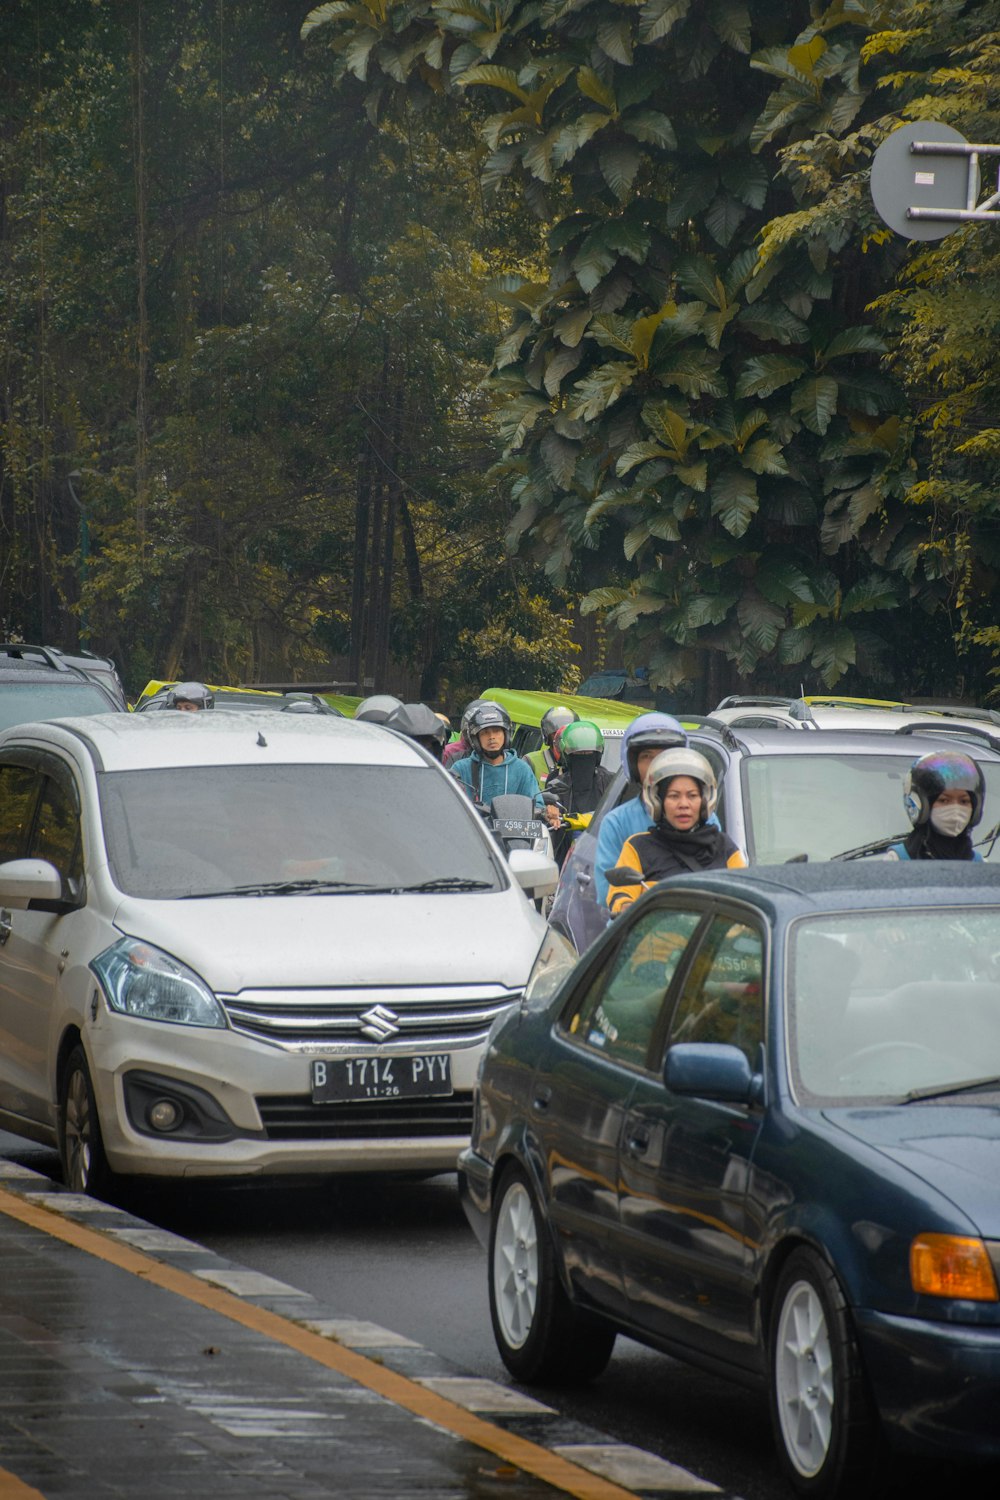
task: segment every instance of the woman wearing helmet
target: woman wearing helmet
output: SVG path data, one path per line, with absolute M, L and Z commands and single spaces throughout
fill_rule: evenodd
M 174 685 L 165 695 L 164 706 L 169 709 L 175 709 L 187 712 L 196 712 L 214 708 L 214 695 L 202 682 L 186 681 Z
M 666 749 L 686 746 L 688 737 L 676 717 L 659 712 L 638 715 L 627 727 L 622 740 L 621 757 L 628 776 L 628 785 L 618 806 L 604 813 L 597 825 L 593 888 L 598 908 L 607 912 L 609 888 L 605 871 L 618 864 L 619 855 L 626 841 L 632 834 L 645 831 L 650 823 L 640 796 L 645 771 L 657 754 Z
M 591 721 L 577 720 L 556 731 L 552 748 L 558 751 L 558 764 L 545 780 L 545 793 L 557 797 L 563 813 L 576 819 L 585 818 L 585 822 L 576 825 L 578 833 L 586 825 L 612 780 L 612 774 L 601 764 L 604 747 L 604 740 L 600 728 Z M 556 861 L 561 865 L 576 834 L 563 827 L 552 841 Z
M 901 860 L 934 859 L 977 861 L 982 858 L 972 845 L 971 830 L 979 824 L 983 812 L 985 785 L 982 771 L 978 764 L 966 754 L 949 750 L 937 750 L 920 757 L 912 766 L 904 784 L 904 806 L 913 830 L 905 839 L 890 846 L 887 857 Z
M 558 767 L 559 757 L 555 742 L 559 732 L 570 724 L 579 721 L 579 714 L 569 706 L 555 705 L 546 710 L 540 721 L 540 728 L 543 742 L 540 748 L 527 754 L 523 758 L 531 767 L 538 781 L 539 786 L 544 786 L 548 776 Z
M 487 809 L 494 798 L 507 794 L 521 794 L 531 798 L 538 816 L 542 816 L 554 827 L 559 821 L 558 809 L 546 805 L 529 766 L 510 749 L 511 721 L 505 710 L 495 702 L 484 700 L 468 716 L 467 734 L 472 748 L 469 755 L 454 762 L 450 771 L 463 785 L 475 804 Z
M 610 885 L 608 903 L 612 916 L 620 914 L 649 887 L 671 875 L 696 870 L 745 867 L 746 859 L 733 841 L 719 828 L 708 823 L 717 801 L 717 782 L 709 762 L 699 752 L 683 747 L 665 750 L 656 756 L 645 772 L 641 799 L 652 825 L 646 832 L 634 834 L 623 845 L 617 867 L 607 872 Z

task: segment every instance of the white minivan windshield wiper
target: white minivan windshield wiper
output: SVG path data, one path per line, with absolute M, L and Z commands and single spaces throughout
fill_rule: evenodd
M 231 897 L 308 894 L 389 893 L 398 888 L 389 886 L 377 886 L 358 882 L 317 879 L 297 879 L 291 880 L 255 883 L 235 886 L 224 889 L 186 893 L 178 899 L 210 899 Z

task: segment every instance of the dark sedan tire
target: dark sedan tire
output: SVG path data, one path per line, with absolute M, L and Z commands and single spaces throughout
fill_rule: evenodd
M 62 1073 L 59 1093 L 58 1140 L 65 1187 L 75 1192 L 101 1196 L 113 1185 L 114 1177 L 106 1158 L 91 1077 L 83 1048 L 77 1045 L 70 1054 Z
M 884 1439 L 867 1385 L 847 1303 L 835 1274 L 819 1255 L 803 1247 L 794 1252 L 783 1267 L 776 1287 L 770 1331 L 769 1390 L 772 1421 L 782 1467 L 796 1492 L 813 1500 L 830 1500 L 843 1493 L 857 1498 L 872 1493 L 883 1476 Z
M 616 1331 L 574 1308 L 559 1279 L 550 1235 L 529 1180 L 521 1168 L 513 1165 L 505 1171 L 494 1199 L 489 1238 L 489 1291 L 491 1318 L 497 1347 L 506 1366 L 516 1378 L 532 1384 L 582 1384 L 604 1371 L 615 1345 Z

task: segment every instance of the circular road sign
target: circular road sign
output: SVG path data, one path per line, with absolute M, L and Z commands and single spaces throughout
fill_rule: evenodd
M 888 136 L 876 151 L 871 164 L 870 189 L 875 208 L 886 224 L 901 236 L 916 240 L 941 239 L 958 226 L 956 221 L 917 220 L 906 217 L 909 207 L 958 209 L 964 210 L 967 206 L 969 156 L 963 154 L 911 153 L 910 146 L 913 141 L 966 144 L 964 136 L 951 127 L 932 120 L 903 125 Z M 977 172 L 974 186 L 978 197 L 979 181 Z

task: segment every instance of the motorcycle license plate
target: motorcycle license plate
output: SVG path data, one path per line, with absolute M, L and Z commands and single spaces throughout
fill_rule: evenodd
M 400 1098 L 449 1096 L 453 1093 L 450 1053 L 404 1057 L 361 1057 L 313 1060 L 311 1064 L 312 1102 L 317 1103 L 372 1101 Z
M 543 836 L 546 830 L 546 826 L 543 822 L 536 820 L 526 820 L 510 818 L 500 818 L 495 821 L 496 831 L 503 837 L 517 837 L 532 840 Z

